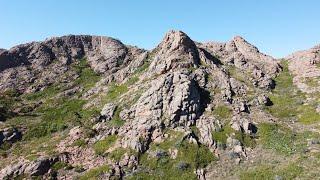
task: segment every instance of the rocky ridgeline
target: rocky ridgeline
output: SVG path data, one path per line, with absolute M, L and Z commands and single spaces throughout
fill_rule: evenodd
M 134 47 L 126 46 L 119 41 L 113 38 L 98 36 L 79 36 L 71 35 L 56 38 L 52 38 L 42 42 L 34 42 L 17 46 L 10 49 L 10 50 L 0 52 L 0 70 L 1 74 L 0 89 L 2 91 L 12 88 L 15 88 L 21 91 L 34 92 L 53 83 L 64 73 L 68 71 L 71 63 L 85 56 L 90 66 L 95 72 L 108 75 L 113 74 L 117 71 L 127 66 L 134 61 L 141 61 L 145 52 L 144 50 Z M 122 80 L 129 72 L 122 71 L 122 77 L 116 77 Z M 142 65 L 138 62 L 136 65 Z M 34 84 L 34 86 L 30 86 L 30 84 Z
M 59 179 L 83 174 L 98 166 L 108 165 L 111 169 L 100 176 L 104 178 L 121 178 L 129 176 L 140 170 L 142 156 L 146 155 L 153 157 L 160 157 L 162 151 L 157 150 L 154 156 L 154 145 L 169 142 L 174 133 L 182 134 L 181 139 L 189 144 L 207 148 L 211 155 L 222 160 L 226 158 L 232 159 L 237 163 L 246 160 L 248 147 L 235 135 L 240 133 L 242 137 L 254 137 L 257 130 L 254 117 L 251 110 L 270 103 L 269 99 L 266 94 L 275 86 L 273 79 L 281 71 L 281 67 L 275 59 L 259 52 L 259 50 L 240 37 L 236 37 L 226 43 L 195 43 L 184 33 L 180 31 L 170 31 L 155 49 L 148 51 L 123 44 L 119 41 L 111 38 L 98 36 L 76 36 L 72 35 L 49 39 L 42 42 L 34 42 L 17 46 L 10 49 L 0 51 L 0 92 L 14 89 L 25 95 L 44 91 L 53 84 L 70 83 L 77 80 L 80 74 L 72 68 L 81 59 L 85 58 L 89 67 L 102 78 L 88 89 L 79 86 L 71 85 L 64 89 L 55 97 L 79 98 L 88 102 L 83 108 L 100 107 L 101 113 L 84 121 L 92 123 L 89 129 L 94 132 L 91 136 L 86 136 L 85 131 L 88 127 L 82 126 L 70 127 L 68 135 L 55 146 L 57 155 L 53 156 L 44 155 L 32 162 L 21 157 L 18 164 L 10 164 L 0 171 L 0 178 L 9 178 L 27 174 L 32 176 L 54 174 L 51 168 L 56 161 L 84 167 L 82 172 L 76 172 L 65 168 L 62 174 L 58 172 L 53 176 Z M 124 149 L 128 151 L 115 162 L 108 157 L 95 154 L 94 146 L 101 141 L 107 140 L 112 137 L 117 137 L 113 145 L 103 151 L 110 153 Z M 122 93 L 115 91 L 119 95 L 106 102 L 99 101 L 98 96 L 109 93 L 115 82 L 119 86 L 130 83 L 132 77 L 139 79 L 129 86 L 127 92 Z M 224 144 L 216 140 L 213 133 L 219 132 L 229 126 L 231 132 Z M 197 179 L 205 179 L 206 167 L 198 167 L 194 169 Z M 229 119 L 217 116 L 214 112 L 221 106 L 226 107 Z M 171 148 L 163 154 L 169 154 L 172 159 L 176 158 L 180 150 L 176 148 Z M 115 117 L 120 118 L 123 124 L 116 126 L 109 125 Z M 2 138 L 0 133 L 0 144 L 10 138 Z M 180 163 L 179 168 L 188 168 L 188 164 L 184 165 Z M 77 142 L 81 142 L 86 145 L 72 146 Z M 22 137 L 16 137 L 12 144 Z M 136 92 L 140 92 L 139 96 L 134 96 Z M 76 97 L 77 92 L 82 94 Z M 146 67 L 145 71 L 140 69 Z

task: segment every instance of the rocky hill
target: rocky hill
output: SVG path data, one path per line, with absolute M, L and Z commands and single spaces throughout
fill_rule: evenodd
M 157 47 L 149 51 L 124 44 L 113 38 L 99 36 L 73 35 L 52 38 L 44 41 L 19 45 L 8 50 L 0 50 L 0 179 L 24 178 L 57 179 L 227 179 L 306 179 L 319 177 L 317 166 L 320 162 L 319 108 L 318 83 L 319 48 L 296 53 L 280 61 L 262 53 L 255 47 L 241 37 L 235 37 L 227 43 L 209 42 L 205 43 L 195 42 L 182 31 L 169 31 Z

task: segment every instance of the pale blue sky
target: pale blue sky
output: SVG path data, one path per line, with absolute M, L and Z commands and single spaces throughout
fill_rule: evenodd
M 159 43 L 166 32 L 171 29 L 177 29 L 186 32 L 194 41 L 226 41 L 239 34 L 256 46 L 263 52 L 278 57 L 283 57 L 297 50 L 306 49 L 320 43 L 320 0 L 263 0 L 227 0 L 223 1 L 207 0 L 136 0 L 39 0 L 0 0 L 0 48 L 8 48 L 21 43 L 43 40 L 48 37 L 70 34 L 86 34 L 110 36 L 118 39 L 127 44 L 136 45 L 143 48 L 150 49 L 154 47 Z

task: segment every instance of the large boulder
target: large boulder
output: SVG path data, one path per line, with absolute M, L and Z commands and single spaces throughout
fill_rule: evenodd
M 22 137 L 22 133 L 16 128 L 4 128 L 6 129 L 0 130 L 0 147 L 4 142 L 13 143 L 21 139 Z

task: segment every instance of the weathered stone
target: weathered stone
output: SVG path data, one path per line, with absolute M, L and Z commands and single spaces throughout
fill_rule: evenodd
M 116 106 L 116 105 L 112 103 L 107 103 L 109 104 L 106 104 L 103 108 L 100 113 L 100 117 L 99 120 L 102 121 L 102 122 L 111 120 L 117 107 Z
M 21 139 L 22 137 L 22 133 L 16 128 L 6 128 L 2 130 L 0 130 L 0 147 L 1 145 L 1 144 L 5 142 L 12 143 L 13 143 Z

